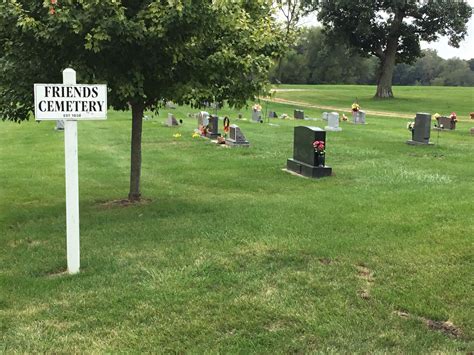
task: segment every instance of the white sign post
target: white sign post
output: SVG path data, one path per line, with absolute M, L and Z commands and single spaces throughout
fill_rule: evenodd
M 65 163 L 66 193 L 67 252 L 67 263 L 68 273 L 73 274 L 78 273 L 80 268 L 80 245 L 79 222 L 79 190 L 78 165 L 77 120 L 83 120 L 106 119 L 107 109 L 107 90 L 106 85 L 76 85 L 76 72 L 70 68 L 63 70 L 63 84 L 34 84 L 35 108 L 35 120 L 64 120 Z

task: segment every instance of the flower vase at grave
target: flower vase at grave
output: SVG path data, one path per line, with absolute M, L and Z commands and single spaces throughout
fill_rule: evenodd
M 325 154 L 317 154 L 317 166 L 320 167 L 324 167 L 325 165 Z

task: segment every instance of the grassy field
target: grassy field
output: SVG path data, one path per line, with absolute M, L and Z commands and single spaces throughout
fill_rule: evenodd
M 180 108 L 173 112 L 185 122 L 179 129 L 161 126 L 168 111 L 164 110 L 160 116 L 144 122 L 142 188 L 146 203 L 125 207 L 109 203 L 127 196 L 129 171 L 130 113 L 111 112 L 105 122 L 79 122 L 79 151 L 82 272 L 74 277 L 60 274 L 65 268 L 65 214 L 63 133 L 53 131 L 54 122 L 0 123 L 0 352 L 24 352 L 123 351 L 267 353 L 300 352 L 468 352 L 474 350 L 473 246 L 474 226 L 474 137 L 469 135 L 470 122 L 460 122 L 455 132 L 432 132 L 433 147 L 417 147 L 404 144 L 410 136 L 405 119 L 368 116 L 366 127 L 342 123 L 343 132 L 328 132 L 326 162 L 333 167 L 334 176 L 317 181 L 296 177 L 281 171 L 292 154 L 293 127 L 303 122 L 272 120 L 273 125 L 237 121 L 233 111 L 231 121 L 239 125 L 253 146 L 248 149 L 226 149 L 190 136 L 197 123 L 186 116 L 190 109 Z M 407 107 L 401 103 L 392 110 L 418 112 L 419 101 L 412 99 Z M 272 103 L 268 109 L 290 114 L 295 107 Z M 333 97 L 348 95 L 348 87 L 335 87 Z M 411 89 L 396 89 L 397 95 L 408 97 Z M 466 98 L 473 89 L 458 89 L 460 96 Z M 470 106 L 463 99 L 452 103 L 457 107 Z M 319 118 L 319 110 L 307 110 L 308 114 Z M 325 125 L 323 121 L 309 122 L 313 126 Z M 319 88 L 303 95 L 318 95 Z M 362 101 L 363 106 L 383 104 Z M 421 97 L 419 102 L 428 102 L 432 98 Z M 179 139 L 172 137 L 177 131 L 183 135 Z M 359 87 L 361 93 L 372 89 Z
M 373 97 L 376 90 L 376 86 L 338 85 L 320 85 L 316 86 L 304 85 L 281 85 L 276 90 L 295 90 L 278 92 L 274 97 L 290 100 L 303 102 L 316 105 L 331 105 L 349 111 L 356 97 L 364 110 L 372 110 L 413 114 L 417 112 L 428 112 L 432 114 L 438 113 L 442 115 L 448 115 L 453 111 L 457 113 L 459 119 L 469 119 L 469 113 L 474 111 L 474 88 L 448 87 L 428 87 L 424 86 L 394 87 L 395 100 L 374 100 Z

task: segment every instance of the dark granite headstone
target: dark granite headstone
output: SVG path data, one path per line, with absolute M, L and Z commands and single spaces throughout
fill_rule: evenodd
M 303 119 L 304 121 L 304 111 L 302 110 L 294 110 L 294 118 L 297 119 Z
M 227 138 L 226 139 L 225 143 L 230 146 L 238 146 L 247 147 L 249 146 L 249 142 L 248 142 L 240 129 L 237 125 L 233 124 L 229 126 L 229 137 Z
M 312 145 L 314 141 L 322 141 L 326 142 L 326 131 L 325 131 L 318 127 L 298 126 L 294 128 L 294 151 L 293 158 L 287 159 L 287 169 L 304 176 L 318 178 L 332 175 L 332 168 L 328 166 L 320 164 L 321 158 Z
M 443 116 L 439 116 L 441 117 L 437 117 L 437 125 L 436 129 L 453 130 L 455 130 L 456 124 L 456 122 L 449 117 Z
M 415 145 L 420 144 L 431 144 L 429 141 L 430 137 L 431 121 L 431 114 L 427 113 L 417 113 L 415 119 L 415 124 L 413 130 L 413 139 L 406 142 L 409 144 L 413 144 Z
M 208 126 L 207 137 L 212 139 L 216 138 L 220 136 L 220 133 L 218 133 L 218 123 L 219 121 L 218 116 L 214 115 L 211 115 L 209 118 L 209 122 Z

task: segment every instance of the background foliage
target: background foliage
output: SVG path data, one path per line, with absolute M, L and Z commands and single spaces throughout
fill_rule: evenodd
M 298 37 L 297 43 L 287 52 L 282 61 L 282 69 L 279 73 L 274 66 L 270 76 L 274 84 L 278 82 L 292 84 L 376 84 L 377 61 L 375 57 L 364 58 L 357 53 L 349 46 L 329 41 L 321 28 L 303 28 Z M 474 86 L 474 59 L 464 60 L 458 58 L 446 59 L 441 58 L 435 50 L 422 50 L 422 57 L 418 59 L 412 64 L 401 63 L 396 65 L 393 78 L 393 85 L 425 85 L 448 86 Z

